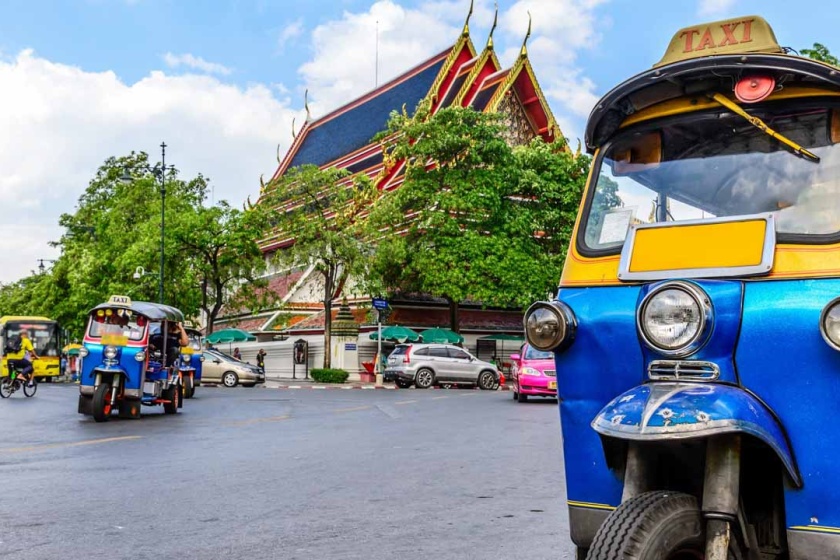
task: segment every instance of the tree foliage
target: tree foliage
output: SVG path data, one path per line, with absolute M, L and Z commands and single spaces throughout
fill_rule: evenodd
M 259 206 L 270 209 L 270 220 L 276 234 L 285 246 L 275 253 L 275 265 L 281 269 L 289 270 L 312 267 L 319 277 L 323 289 L 321 296 L 325 314 L 325 369 L 330 367 L 330 346 L 332 315 L 332 302 L 349 277 L 361 276 L 369 249 L 364 239 L 366 210 L 375 197 L 376 189 L 367 176 L 350 177 L 346 171 L 333 168 L 321 169 L 312 165 L 305 165 L 291 170 L 275 181 L 267 185 Z
M 127 156 L 106 160 L 79 198 L 74 212 L 62 214 L 59 222 L 65 232 L 55 244 L 62 253 L 49 271 L 0 287 L 0 314 L 43 315 L 56 319 L 75 339 L 82 335 L 88 310 L 114 294 L 127 295 L 136 300 L 158 301 L 161 235 L 161 193 L 159 180 L 145 153 L 132 153 Z M 207 181 L 201 176 L 182 181 L 174 170 L 167 173 L 164 249 L 164 301 L 179 308 L 189 317 L 196 317 L 204 302 L 218 302 L 218 286 L 229 287 L 242 280 L 249 280 L 262 261 L 257 248 L 255 231 L 260 228 L 223 203 L 213 209 L 202 206 L 207 190 Z M 133 278 L 137 267 L 144 267 L 146 274 L 138 279 Z M 133 179 L 128 183 L 120 179 L 127 171 Z M 217 262 L 209 264 L 208 252 L 216 257 Z
M 840 67 L 840 62 L 837 57 L 831 54 L 827 47 L 819 43 L 814 43 L 812 49 L 802 49 L 801 53 L 806 56 L 815 60 Z
M 393 114 L 387 134 L 396 139 L 388 155 L 392 161 L 405 161 L 405 181 L 399 188 L 383 195 L 372 210 L 371 227 L 379 242 L 373 269 L 388 291 L 427 293 L 450 301 L 453 327 L 457 329 L 457 303 L 469 300 L 492 306 L 526 306 L 556 286 L 588 169 L 589 157 L 568 153 L 560 141 L 549 145 L 539 140 L 515 149 L 505 141 L 500 116 L 459 108 L 447 108 L 428 118 L 421 110 L 413 118 L 403 114 Z

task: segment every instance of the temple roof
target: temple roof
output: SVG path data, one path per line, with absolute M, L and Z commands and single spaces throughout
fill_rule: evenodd
M 402 75 L 360 98 L 305 126 L 298 136 L 297 146 L 292 146 L 281 169 L 311 164 L 321 167 L 370 144 L 373 137 L 385 129 L 392 111 L 401 110 L 404 105 L 409 111 L 413 111 L 419 102 L 426 97 L 439 74 L 453 47 L 452 46 Z

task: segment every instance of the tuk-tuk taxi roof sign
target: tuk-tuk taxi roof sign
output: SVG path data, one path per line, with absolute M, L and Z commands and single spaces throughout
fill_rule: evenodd
M 687 27 L 679 30 L 673 37 L 662 59 L 654 65 L 654 68 L 679 61 L 713 55 L 747 53 L 784 53 L 767 21 L 759 16 L 747 16 Z
M 109 299 L 107 303 L 114 306 L 128 307 L 130 308 L 132 304 L 130 297 L 121 295 L 112 295 Z

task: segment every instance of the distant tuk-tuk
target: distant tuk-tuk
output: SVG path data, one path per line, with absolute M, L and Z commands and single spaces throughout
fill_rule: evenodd
M 181 376 L 182 395 L 184 399 L 189 399 L 193 397 L 195 392 L 196 387 L 200 385 L 202 370 L 202 365 L 204 360 L 202 344 L 202 333 L 188 322 L 186 323 L 185 328 L 191 344 L 187 347 L 181 347 L 181 358 L 179 364 Z
M 811 560 L 840 558 L 840 433 L 831 420 L 840 409 L 840 68 L 796 55 L 780 46 L 767 22 L 756 15 L 680 29 L 661 62 L 616 87 L 598 102 L 590 115 L 584 139 L 594 159 L 555 300 L 535 303 L 524 316 L 527 339 L 534 347 L 555 353 L 571 537 L 581 559 L 772 559 Z
M 144 302 L 133 302 L 126 296 L 112 296 L 108 301 L 90 310 L 83 348 L 79 350 L 82 359 L 78 413 L 92 415 L 97 422 L 106 421 L 115 410 L 121 418 L 139 418 L 141 405 L 162 405 L 166 414 L 177 414 L 181 398 L 180 348 L 168 348 L 167 336 L 155 336 L 153 332 L 166 333 L 170 322 L 183 322 L 183 314 L 177 309 L 167 305 Z

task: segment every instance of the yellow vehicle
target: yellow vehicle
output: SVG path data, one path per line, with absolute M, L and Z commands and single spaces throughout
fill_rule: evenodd
M 60 366 L 60 328 L 57 322 L 46 317 L 30 316 L 2 316 L 0 320 L 0 353 L 4 353 L 0 362 L 0 377 L 8 376 L 8 366 L 4 350 L 8 339 L 19 335 L 21 331 L 26 330 L 40 359 L 33 361 L 35 376 L 41 380 L 50 381 L 61 375 Z

